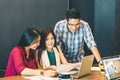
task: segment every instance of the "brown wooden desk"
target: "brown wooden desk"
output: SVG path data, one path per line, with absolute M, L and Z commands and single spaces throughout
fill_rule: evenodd
M 107 80 L 105 76 L 99 71 L 91 71 L 91 73 L 90 74 L 85 76 L 78 79 L 73 79 L 76 80 Z M 21 76 L 14 76 L 10 77 L 6 77 L 0 78 L 0 80 L 29 80 L 27 79 L 26 79 Z

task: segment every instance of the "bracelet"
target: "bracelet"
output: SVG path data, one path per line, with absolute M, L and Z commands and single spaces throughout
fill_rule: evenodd
M 40 75 L 43 75 L 44 73 L 44 71 L 42 69 L 40 72 Z

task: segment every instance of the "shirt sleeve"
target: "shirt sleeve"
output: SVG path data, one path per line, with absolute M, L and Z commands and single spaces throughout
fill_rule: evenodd
M 85 42 L 87 45 L 89 49 L 93 46 L 96 46 L 96 43 L 95 43 L 93 35 L 90 27 L 88 23 L 85 23 L 84 26 L 84 38 Z
M 16 70 L 19 75 L 24 68 L 25 70 L 25 66 L 23 62 L 22 52 L 21 49 L 20 49 L 17 47 L 15 47 L 12 52 L 13 59 L 15 67 Z
M 56 36 L 56 44 L 61 46 L 60 35 L 60 26 L 59 22 L 55 25 L 54 32 Z

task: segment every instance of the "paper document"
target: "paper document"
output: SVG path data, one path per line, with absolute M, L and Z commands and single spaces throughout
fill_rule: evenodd
M 51 77 L 39 76 L 22 76 L 25 78 L 31 80 L 60 80 L 57 78 Z
M 92 67 L 91 70 L 95 70 L 100 71 L 100 68 L 98 67 Z
M 71 70 L 79 67 L 80 69 L 80 63 L 74 63 L 70 64 L 62 64 L 58 66 L 57 65 L 57 69 L 58 73 L 67 72 L 71 71 Z

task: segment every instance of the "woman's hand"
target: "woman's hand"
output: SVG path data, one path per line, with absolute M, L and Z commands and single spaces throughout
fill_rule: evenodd
M 57 67 L 53 65 L 48 67 L 47 67 L 43 70 L 52 70 L 56 71 Z
M 81 62 L 77 62 L 79 63 L 72 63 L 76 66 L 74 67 L 80 67 L 81 66 Z
M 46 76 L 50 77 L 51 76 L 56 76 L 58 74 L 57 71 L 53 70 L 45 70 L 43 75 Z
M 55 70 L 56 72 L 57 67 L 53 65 L 54 66 L 50 66 L 51 71 L 52 70 Z

